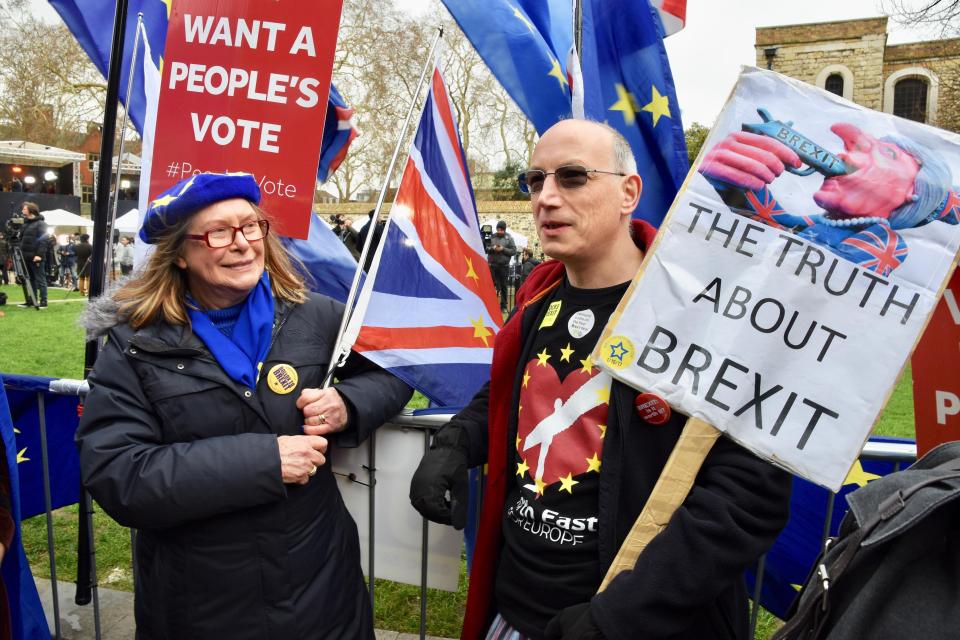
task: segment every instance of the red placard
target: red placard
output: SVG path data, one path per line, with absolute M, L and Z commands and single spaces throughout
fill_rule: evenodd
M 953 275 L 913 355 L 912 366 L 918 457 L 941 443 L 960 439 L 960 335 L 960 270 L 956 270 Z
M 163 65 L 150 186 L 151 199 L 180 180 L 202 171 L 242 171 L 254 174 L 263 195 L 261 206 L 276 219 L 279 234 L 306 239 L 312 205 L 342 0 L 250 0 L 227 2 L 216 0 L 176 0 L 170 17 Z

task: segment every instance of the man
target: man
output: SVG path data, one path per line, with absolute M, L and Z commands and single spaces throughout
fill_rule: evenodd
M 58 246 L 58 253 L 60 257 L 60 284 L 70 290 L 75 290 L 77 277 L 76 260 L 76 246 L 73 236 L 66 236 L 66 244 Z
M 518 283 L 518 289 L 525 281 L 535 267 L 540 264 L 541 261 L 534 258 L 532 250 L 528 247 L 527 247 L 522 250 L 522 261 L 520 267 L 520 275 Z
M 668 525 L 642 553 L 633 571 L 620 574 L 602 594 L 593 595 L 651 492 L 682 429 L 686 417 L 675 414 L 665 425 L 644 422 L 633 409 L 637 393 L 599 370 L 589 358 L 608 319 L 640 265 L 656 231 L 645 222 L 630 220 L 642 189 L 628 142 L 606 125 L 580 120 L 565 120 L 548 129 L 535 148 L 530 169 L 521 175 L 521 187 L 530 192 L 533 215 L 543 252 L 554 258 L 534 269 L 518 293 L 515 310 L 495 341 L 491 380 L 458 415 L 439 431 L 411 481 L 411 502 L 425 517 L 462 528 L 466 518 L 467 468 L 487 463 L 488 471 L 462 639 L 519 639 L 746 638 L 748 628 L 746 594 L 742 575 L 772 543 L 788 517 L 789 476 L 722 437 L 705 461 L 691 492 Z
M 126 236 L 121 236 L 116 258 L 120 266 L 122 276 L 127 276 L 132 273 L 134 264 L 134 249 L 132 239 Z
M 37 308 L 47 308 L 47 298 L 46 257 L 48 249 L 48 242 L 44 239 L 47 234 L 47 225 L 36 204 L 32 202 L 25 202 L 22 207 L 22 214 L 25 220 L 21 233 L 21 241 L 20 245 L 26 266 L 28 276 L 22 283 L 25 302 L 17 305 L 24 308 L 32 307 L 31 298 L 28 288 L 32 290 L 37 300 Z
M 506 312 L 508 303 L 507 283 L 510 260 L 516 253 L 516 246 L 514 240 L 506 233 L 507 225 L 505 221 L 501 220 L 497 222 L 495 233 L 491 235 L 487 248 L 488 263 L 491 271 L 492 279 L 500 299 L 501 310 Z
M 88 291 L 90 276 L 90 260 L 92 253 L 92 246 L 89 241 L 89 234 L 80 234 L 80 240 L 76 246 L 76 261 L 78 273 L 78 286 L 82 296 L 86 296 Z
M 846 166 L 849 173 L 825 178 L 812 199 L 824 212 L 812 215 L 785 211 L 776 200 L 768 187 L 787 167 L 800 168 L 802 163 L 798 154 L 788 146 L 772 138 L 745 131 L 731 133 L 706 153 L 700 171 L 713 185 L 726 203 L 738 212 L 775 227 L 794 231 L 801 237 L 824 246 L 837 255 L 886 277 L 908 259 L 908 245 L 901 231 L 937 221 L 954 225 L 960 218 L 960 196 L 951 188 L 952 180 L 949 168 L 934 152 L 903 136 L 875 137 L 848 123 L 836 123 L 830 129 L 844 144 L 844 151 L 837 156 Z
M 339 216 L 340 225 L 339 236 L 341 240 L 355 260 L 359 260 L 361 245 L 358 245 L 358 233 L 353 227 L 353 219 Z
M 7 264 L 10 258 L 10 252 L 8 242 L 4 234 L 0 231 L 0 284 L 9 285 L 10 281 Z

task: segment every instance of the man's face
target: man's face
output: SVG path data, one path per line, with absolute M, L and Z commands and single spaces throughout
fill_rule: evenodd
M 505 235 L 505 229 L 500 227 L 497 227 L 495 232 L 497 236 L 501 237 Z
M 613 175 L 590 173 L 586 185 L 575 188 L 559 188 L 554 175 L 547 176 L 541 191 L 531 195 L 532 212 L 543 253 L 565 262 L 578 262 L 602 256 L 605 248 L 621 233 L 625 218 L 629 220 L 633 207 L 629 179 Z M 581 165 L 588 169 L 616 171 L 611 134 L 600 126 L 584 121 L 568 120 L 560 122 L 549 129 L 539 141 L 531 159 L 531 169 L 538 169 L 549 173 L 564 165 Z
M 814 194 L 814 201 L 827 212 L 846 217 L 858 217 L 862 216 L 888 218 L 892 211 L 904 204 L 914 193 L 914 181 L 921 167 L 911 155 L 892 143 L 880 141 L 850 124 L 838 123 L 830 129 L 843 140 L 845 151 L 837 155 L 856 172 L 850 174 L 826 179 L 818 192 Z
M 32 211 L 25 205 L 24 204 L 21 211 L 22 215 L 31 220 L 34 218 Z

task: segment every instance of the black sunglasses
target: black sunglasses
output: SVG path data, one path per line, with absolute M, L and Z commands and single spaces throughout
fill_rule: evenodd
M 593 173 L 621 176 L 626 176 L 626 173 L 592 169 L 588 169 L 580 165 L 566 165 L 558 167 L 553 173 L 537 169 L 530 169 L 518 175 L 518 183 L 521 192 L 531 194 L 539 193 L 542 189 L 547 176 L 554 175 L 558 185 L 565 189 L 574 189 L 584 186 L 588 180 L 588 174 Z

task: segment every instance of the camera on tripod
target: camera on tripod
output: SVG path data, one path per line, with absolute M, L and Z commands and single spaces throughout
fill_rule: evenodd
M 484 249 L 485 253 L 490 253 L 492 250 L 492 243 L 493 229 L 491 225 L 485 224 L 480 227 L 480 231 L 482 239 Z
M 4 234 L 10 246 L 15 246 L 19 245 L 22 238 L 22 230 L 26 220 L 22 217 L 12 217 L 7 220 L 4 226 Z

